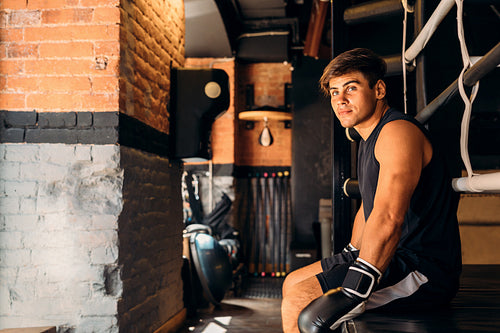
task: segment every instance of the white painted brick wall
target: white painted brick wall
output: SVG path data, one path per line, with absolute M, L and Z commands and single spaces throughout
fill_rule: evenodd
M 180 167 L 164 159 L 135 150 L 116 146 L 45 144 L 0 144 L 0 328 L 55 325 L 59 332 L 83 333 L 98 332 L 117 332 L 121 329 L 144 332 L 158 327 L 182 309 L 182 284 L 180 271 L 182 263 L 182 214 L 180 196 Z M 128 174 L 127 189 L 124 184 L 124 169 Z M 123 195 L 128 203 L 124 211 Z M 118 225 L 123 231 L 118 239 Z M 119 303 L 122 310 L 118 312 Z
M 107 267 L 116 268 L 118 259 L 118 217 L 122 209 L 122 195 L 123 173 L 119 164 L 119 147 L 113 145 L 15 144 L 0 144 L 0 328 L 57 325 L 60 331 L 83 332 L 118 332 L 117 306 L 121 293 L 121 284 L 114 285 L 113 295 L 107 295 L 105 284 Z

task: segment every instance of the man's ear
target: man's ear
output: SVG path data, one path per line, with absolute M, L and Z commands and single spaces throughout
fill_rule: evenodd
M 386 85 L 384 81 L 379 79 L 375 85 L 376 98 L 378 99 L 382 99 L 385 98 L 386 94 Z

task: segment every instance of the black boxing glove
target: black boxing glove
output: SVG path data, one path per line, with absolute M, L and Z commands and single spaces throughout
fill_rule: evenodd
M 339 326 L 343 322 L 359 315 L 364 312 L 365 303 L 368 298 L 378 283 L 382 273 L 374 266 L 362 259 L 358 258 L 348 271 L 341 287 L 330 290 L 309 304 L 300 314 L 298 320 L 298 326 L 301 333 L 316 333 L 331 332 Z

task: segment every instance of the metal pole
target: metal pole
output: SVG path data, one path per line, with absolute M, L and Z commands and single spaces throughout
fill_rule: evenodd
M 469 87 L 473 86 L 475 83 L 499 65 L 500 61 L 500 42 L 468 70 L 464 75 L 464 84 Z M 458 78 L 452 84 L 415 116 L 415 118 L 421 123 L 426 123 L 432 115 L 436 112 L 438 108 L 447 103 L 458 93 Z
M 344 195 L 343 189 L 343 185 L 346 179 L 350 177 L 350 169 L 351 165 L 350 152 L 350 143 L 346 140 L 345 131 L 333 115 L 332 120 L 332 158 L 333 165 L 332 214 L 333 221 L 332 236 L 332 248 L 334 253 L 338 253 L 349 241 L 351 231 L 350 216 L 350 199 Z M 343 14 L 345 7 L 345 1 L 331 1 L 331 20 L 332 34 L 331 38 L 332 42 L 332 59 L 346 48 L 344 40 L 345 32 L 345 23 L 343 20 Z
M 416 112 L 423 109 L 427 104 L 426 77 L 425 73 L 426 61 L 426 57 L 422 52 L 416 59 L 415 79 L 416 81 L 415 85 L 416 87 Z M 421 32 L 424 26 L 425 18 L 425 4 L 424 0 L 418 0 L 415 5 L 414 26 L 414 36 L 417 37 Z
M 405 55 L 405 61 L 408 63 L 417 57 L 417 56 L 423 49 L 434 33 L 438 26 L 451 9 L 455 4 L 455 0 L 442 0 L 438 5 L 424 27 L 423 22 L 419 23 L 422 27 L 416 33 L 416 37 L 414 41 L 410 47 L 406 50 Z M 423 0 L 421 1 L 417 1 L 415 11 L 419 10 L 423 12 Z M 415 13 L 415 14 L 416 22 L 423 17 Z

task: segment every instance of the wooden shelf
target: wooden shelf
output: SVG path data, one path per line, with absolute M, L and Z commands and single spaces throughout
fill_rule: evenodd
M 262 111 L 244 111 L 239 113 L 237 117 L 241 120 L 252 121 L 262 121 L 265 117 L 269 120 L 274 120 L 283 121 L 292 120 L 292 115 L 290 112 L 280 111 Z

